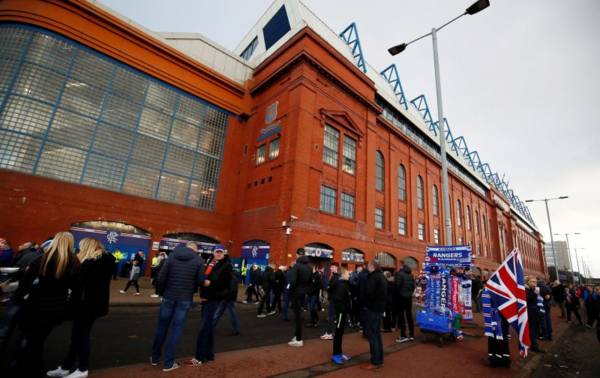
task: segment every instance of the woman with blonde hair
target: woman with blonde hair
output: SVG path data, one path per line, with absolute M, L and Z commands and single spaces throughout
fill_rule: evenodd
M 68 232 L 58 232 L 43 255 L 28 266 L 19 284 L 18 297 L 23 303 L 20 325 L 24 338 L 25 345 L 19 358 L 15 375 L 20 376 L 34 377 L 43 375 L 43 347 L 45 340 L 53 329 L 71 315 L 69 305 L 69 293 L 75 293 L 79 290 L 80 264 L 74 253 L 74 239 L 72 234 Z
M 91 330 L 95 321 L 108 313 L 111 277 L 114 270 L 115 259 L 111 254 L 107 253 L 99 241 L 92 238 L 84 238 L 79 243 L 79 250 L 77 257 L 81 264 L 82 277 L 80 290 L 74 293 L 73 301 L 75 305 L 70 346 L 68 355 L 58 368 L 47 372 L 48 377 L 84 378 L 88 376 L 90 350 L 91 346 L 90 339 Z

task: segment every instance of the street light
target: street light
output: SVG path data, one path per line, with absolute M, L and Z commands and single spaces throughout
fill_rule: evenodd
M 548 201 L 557 200 L 567 199 L 569 196 L 560 196 L 555 198 L 548 198 L 536 200 L 534 199 L 525 200 L 527 203 L 544 201 L 546 209 L 547 217 L 550 233 L 552 253 L 553 255 L 555 270 L 556 275 L 556 279 L 560 281 L 558 269 L 558 262 L 556 256 L 554 243 L 551 222 L 550 215 L 548 205 Z
M 444 123 L 442 99 L 442 93 L 439 66 L 437 39 L 437 32 L 465 15 L 473 15 L 490 6 L 489 0 L 478 0 L 466 9 L 465 12 L 437 28 L 433 27 L 431 32 L 423 35 L 409 42 L 397 45 L 388 49 L 388 52 L 393 56 L 398 54 L 405 50 L 407 46 L 420 40 L 430 35 L 432 35 L 435 74 L 438 116 L 438 123 L 441 161 L 442 181 L 442 195 L 444 212 L 445 234 L 446 234 L 445 241 L 447 245 L 452 238 L 452 230 L 450 214 L 450 209 L 448 187 L 448 166 L 446 154 L 445 127 Z

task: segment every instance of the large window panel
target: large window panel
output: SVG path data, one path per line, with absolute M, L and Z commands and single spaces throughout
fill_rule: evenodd
M 101 110 L 104 97 L 103 91 L 86 83 L 71 79 L 67 83 L 65 86 L 60 105 L 63 108 L 67 108 L 87 116 L 95 118 L 99 116 Z
M 112 94 L 107 97 L 103 110 L 102 119 L 105 121 L 124 128 L 134 129 L 136 126 L 142 106 L 130 100 L 126 99 L 114 94 Z
M 5 28 L 3 32 L 0 35 L 0 57 L 10 61 L 16 62 L 22 54 L 24 47 L 28 44 L 32 37 L 31 31 L 21 28 Z
M 83 83 L 94 87 L 102 93 L 106 89 L 113 78 L 113 73 L 115 70 L 115 66 L 106 60 L 101 58 L 95 54 L 83 50 L 79 50 L 74 63 L 71 69 L 70 79 L 74 83 L 80 84 Z
M 147 168 L 134 164 L 129 164 L 123 187 L 124 192 L 145 197 L 154 197 L 159 178 L 159 172 L 153 169 Z
M 10 79 L 14 76 L 14 74 L 17 69 L 17 65 L 15 61 L 7 59 L 3 54 L 3 50 L 0 50 L 0 92 L 7 91 L 10 83 Z
M 0 115 L 0 128 L 16 131 L 36 136 L 41 136 L 46 131 L 51 117 L 52 107 L 41 103 L 37 101 L 15 96 L 10 96 L 7 101 L 5 110 Z
M 339 138 L 340 134 L 338 130 L 327 125 L 326 125 L 324 129 L 323 157 L 324 162 L 333 166 L 337 167 L 338 160 L 339 142 Z
M 161 140 L 166 141 L 167 140 L 170 128 L 171 128 L 172 118 L 166 115 L 154 110 L 148 108 L 144 108 L 139 123 L 139 132 L 143 134 L 157 138 Z
M 120 188 L 125 166 L 125 162 L 91 153 L 84 174 L 82 183 L 98 187 L 115 190 L 119 190 Z
M 156 109 L 168 115 L 172 115 L 175 110 L 175 105 L 177 100 L 180 96 L 174 91 L 164 87 L 163 85 L 157 82 L 150 81 L 147 91 L 146 98 L 146 105 Z
M 189 180 L 184 178 L 173 175 L 163 173 L 161 176 L 158 197 L 159 199 L 171 202 L 181 203 L 185 203 L 188 191 L 189 184 Z
M 117 68 L 114 79 L 112 83 L 112 91 L 119 94 L 122 97 L 136 103 L 143 103 L 148 80 L 141 75 L 128 69 L 122 68 Z
M 89 148 L 96 125 L 96 121 L 90 118 L 84 117 L 74 113 L 59 109 L 56 113 L 49 131 L 48 138 L 49 140 L 66 145 L 77 147 L 86 150 Z
M 58 144 L 48 142 L 45 145 L 39 161 L 36 173 L 43 176 L 52 177 L 61 180 L 72 182 L 79 182 L 87 153 L 80 149 L 68 147 Z
M 41 140 L 11 132 L 2 130 L 0 130 L 0 168 L 10 169 L 30 173 L 32 172 L 35 162 L 35 158 L 40 148 Z
M 171 142 L 188 148 L 194 150 L 196 147 L 198 140 L 199 129 L 195 126 L 191 124 L 181 120 L 176 119 L 173 123 L 172 127 L 171 136 Z
M 13 90 L 15 93 L 32 98 L 38 99 L 49 102 L 55 102 L 64 84 L 65 79 L 64 75 L 56 73 L 48 69 L 36 65 L 28 64 L 24 64 L 21 69 Z
M 213 158 L 200 154 L 196 157 L 192 178 L 215 184 L 218 180 L 219 169 L 220 165 L 220 161 L 214 158 Z
M 177 118 L 181 119 L 196 126 L 202 122 L 204 113 L 206 112 L 205 107 L 201 105 L 189 98 L 182 96 L 181 95 L 178 105 L 176 113 Z
M 162 163 L 165 150 L 167 144 L 164 142 L 154 138 L 141 135 L 139 135 L 134 149 L 132 155 L 132 161 L 136 162 L 149 167 L 159 169 Z
M 26 61 L 34 63 L 50 68 L 64 74 L 67 71 L 72 59 L 72 54 L 74 50 L 73 45 L 63 40 L 52 37 L 52 36 L 39 33 L 33 33 L 31 44 L 26 57 Z
M 104 123 L 101 123 L 97 130 L 93 147 L 93 151 L 106 155 L 113 158 L 127 159 L 130 150 L 133 143 L 133 137 L 134 133 L 131 131 L 117 127 L 114 127 Z
M 189 150 L 175 146 L 169 146 L 164 166 L 164 170 L 174 173 L 185 176 L 190 176 L 192 172 L 194 153 Z
M 215 200 L 216 191 L 215 187 L 211 184 L 205 182 L 192 180 L 189 190 L 188 201 L 188 205 L 201 208 L 210 208 Z

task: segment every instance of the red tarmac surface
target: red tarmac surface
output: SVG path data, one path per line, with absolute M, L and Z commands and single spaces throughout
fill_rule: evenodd
M 358 334 L 345 335 L 343 348 L 345 353 L 350 355 L 354 358 L 343 366 L 339 367 L 330 362 L 332 341 L 306 340 L 303 348 L 294 348 L 284 344 L 221 353 L 217 354 L 214 362 L 198 367 L 185 366 L 168 373 L 163 373 L 160 366 L 154 367 L 149 364 L 142 364 L 92 371 L 91 376 L 100 378 L 125 377 L 199 377 L 263 377 L 270 376 L 293 377 L 307 377 L 321 375 L 332 377 L 343 377 L 366 376 L 374 374 L 381 377 L 403 376 L 412 377 L 500 377 L 529 376 L 539 361 L 541 355 L 533 353 L 526 359 L 521 359 L 518 355 L 514 332 L 511 342 L 511 353 L 513 357 L 513 365 L 510 369 L 492 368 L 487 365 L 487 339 L 483 336 L 481 316 L 477 316 L 476 321 L 479 327 L 465 328 L 465 340 L 458 342 L 447 342 L 441 348 L 432 342 L 423 343 L 418 333 L 415 342 L 399 345 L 393 340 L 399 335 L 395 333 L 382 334 L 385 352 L 384 367 L 375 373 L 362 370 L 360 366 L 368 362 L 369 356 L 368 342 Z M 568 326 L 563 319 L 559 319 L 554 308 L 554 340 L 558 340 Z M 551 342 L 540 342 L 542 349 L 549 349 Z M 182 356 L 177 360 L 180 364 L 190 356 Z M 290 322 L 290 337 L 292 334 L 292 326 Z

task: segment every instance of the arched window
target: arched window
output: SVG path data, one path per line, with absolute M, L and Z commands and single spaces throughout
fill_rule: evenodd
M 458 226 L 461 226 L 462 224 L 462 208 L 460 199 L 457 200 L 456 213 L 456 222 Z
M 433 185 L 432 190 L 432 201 L 433 207 L 432 211 L 434 216 L 437 216 L 439 213 L 439 201 L 438 190 L 436 185 Z
M 401 163 L 398 167 L 398 196 L 399 200 L 404 201 L 406 200 L 406 171 L 403 165 Z
M 377 191 L 383 191 L 384 189 L 384 161 L 383 154 L 379 151 L 377 151 L 376 154 L 376 181 L 375 185 Z
M 466 222 L 467 230 L 470 230 L 471 228 L 471 216 L 470 207 L 471 206 L 467 205 L 466 210 Z
M 419 209 L 423 209 L 424 208 L 424 204 L 423 181 L 422 177 L 419 174 L 417 177 L 417 205 Z

